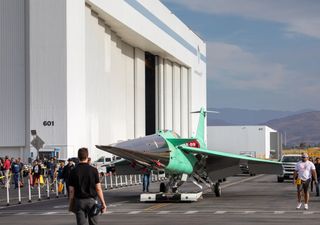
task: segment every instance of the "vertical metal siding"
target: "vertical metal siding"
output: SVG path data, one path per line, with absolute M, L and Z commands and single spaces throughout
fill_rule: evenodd
M 25 0 L 2 0 L 0 3 L 0 147 L 13 146 L 25 146 L 25 38 Z

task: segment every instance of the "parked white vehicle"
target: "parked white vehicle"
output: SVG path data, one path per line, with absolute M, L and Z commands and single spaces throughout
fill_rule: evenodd
M 283 155 L 280 161 L 282 162 L 283 168 L 283 173 L 279 175 L 278 174 L 277 181 L 279 182 L 283 182 L 284 180 L 293 179 L 293 175 L 295 170 L 295 164 L 301 160 L 301 155 L 299 154 L 292 154 L 290 155 Z
M 101 157 L 92 163 L 92 166 L 96 167 L 99 173 L 102 172 L 106 172 L 106 166 L 104 165 L 111 163 L 113 161 L 121 159 L 120 157 L 115 157 L 112 161 L 112 158 L 104 156 L 101 156 Z

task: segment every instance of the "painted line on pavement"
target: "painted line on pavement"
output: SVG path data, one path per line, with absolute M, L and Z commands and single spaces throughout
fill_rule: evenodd
M 129 212 L 127 213 L 132 215 L 133 214 L 138 214 L 142 212 L 143 211 L 131 211 Z
M 277 215 L 281 214 L 284 214 L 286 212 L 284 211 L 274 211 L 274 214 L 279 214 Z
M 156 214 L 162 214 L 160 215 L 172 213 L 169 211 L 160 211 Z
M 217 215 L 236 214 L 247 214 L 245 215 L 252 214 L 266 214 L 273 215 L 277 214 L 278 215 L 293 214 L 299 216 L 303 215 L 307 215 L 320 214 L 320 211 L 214 211 L 213 214 Z M 13 211 L 8 211 L 0 212 L 0 215 L 4 215 L 25 216 L 33 216 L 38 215 L 42 216 L 59 215 L 73 215 L 75 214 L 65 211 L 59 211 L 39 212 L 35 212 L 30 210 L 28 211 L 23 211 L 19 212 Z M 184 211 L 186 212 L 180 211 L 152 211 L 153 214 L 163 215 L 166 214 L 173 214 L 190 215 L 206 213 L 211 213 L 213 212 L 211 211 Z M 121 215 L 126 214 L 134 215 L 137 214 L 146 213 L 148 212 L 140 211 L 132 211 L 128 212 L 120 211 L 119 212 L 113 211 L 107 211 L 104 215 L 115 214 Z
M 223 189 L 224 188 L 225 188 L 238 184 L 248 181 L 259 178 L 263 176 L 264 176 L 264 174 L 260 174 L 260 175 L 255 176 L 247 178 L 248 179 L 245 179 L 238 181 L 225 185 L 221 185 Z
M 214 212 L 214 214 L 224 214 L 228 212 L 226 211 L 218 211 Z
M 312 211 L 304 211 L 303 214 L 306 215 L 310 215 L 315 213 Z
M 257 212 L 255 211 L 245 211 L 242 213 L 247 214 L 255 214 Z
M 169 203 L 159 203 L 161 204 L 157 204 L 152 206 L 145 209 L 143 210 L 146 211 L 151 211 L 165 207 L 171 204 Z
M 188 211 L 183 214 L 195 214 L 199 212 L 200 211 Z

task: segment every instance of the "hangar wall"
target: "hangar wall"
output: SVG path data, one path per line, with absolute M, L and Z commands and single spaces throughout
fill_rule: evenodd
M 7 152 L 15 148 L 17 155 L 30 157 L 30 130 L 37 130 L 37 134 L 46 142 L 45 150 L 51 151 L 55 148 L 60 149 L 60 158 L 75 156 L 79 147 L 88 146 L 94 159 L 101 153 L 93 146 L 97 144 L 108 144 L 122 140 L 146 135 L 146 127 L 150 121 L 146 121 L 146 66 L 145 53 L 155 58 L 155 125 L 156 129 L 172 129 L 186 138 L 196 129 L 198 116 L 190 116 L 189 112 L 206 106 L 205 87 L 205 43 L 177 18 L 159 1 L 147 1 L 79 0 L 75 1 L 55 0 L 13 0 L 11 1 L 1 1 L 1 35 L 0 100 L 6 107 L 1 109 L 0 120 L 0 129 L 3 134 L 0 138 L 0 149 Z
M 90 153 L 95 158 L 105 153 L 95 148 L 95 144 L 108 144 L 117 142 L 123 140 L 140 137 L 146 135 L 146 128 L 145 115 L 146 109 L 145 94 L 145 52 L 128 44 L 122 40 L 96 12 L 87 5 L 85 16 L 86 23 L 85 36 L 85 49 L 86 105 L 86 128 L 87 144 L 89 143 L 90 149 L 95 149 Z M 157 56 L 157 61 L 156 65 L 157 69 L 156 78 L 157 87 L 155 91 L 158 100 L 162 98 L 162 101 L 158 101 L 156 105 L 162 110 L 161 116 L 156 116 L 156 123 L 159 124 L 163 121 L 161 129 L 168 129 L 173 130 L 179 134 L 182 134 L 181 124 L 185 123 L 186 130 L 184 134 L 186 138 L 189 134 L 188 129 L 189 119 L 187 115 L 182 122 L 182 112 L 188 114 L 188 104 L 189 100 L 188 91 L 188 68 L 182 66 L 167 59 Z M 184 82 L 179 78 L 184 75 Z M 183 106 L 185 110 L 180 110 Z
M 26 91 L 25 86 L 26 75 L 25 70 L 25 3 L 24 1 L 16 0 L 10 1 L 0 1 L 0 109 L 0 157 L 4 157 L 6 155 L 17 157 L 22 157 L 23 155 L 21 149 L 25 147 L 26 113 L 26 99 L 25 95 Z
M 128 44 L 134 43 L 137 48 L 144 49 L 148 49 L 148 51 L 165 59 L 163 63 L 163 69 L 161 59 L 159 62 L 159 71 L 164 71 L 164 74 L 170 74 L 170 67 L 172 67 L 167 60 L 177 63 L 188 68 L 188 97 L 189 101 L 188 108 L 188 112 L 198 110 L 202 107 L 206 107 L 206 46 L 204 42 L 183 23 L 167 8 L 159 1 L 145 1 L 141 0 L 133 1 L 129 0 L 117 1 L 93 0 L 87 0 L 94 10 L 107 21 L 113 25 L 113 28 L 119 35 L 123 33 L 122 38 L 126 40 Z M 194 114 L 190 116 L 188 127 L 188 133 L 195 135 L 198 122 L 198 116 Z M 173 124 L 172 118 L 166 118 L 163 122 L 161 119 L 161 107 L 156 110 L 160 111 L 160 122 L 158 123 L 159 129 L 166 124 L 168 128 L 172 128 Z M 164 116 L 171 111 L 168 94 L 164 92 L 164 97 L 163 102 L 167 97 L 167 102 L 163 104 L 170 108 L 163 109 Z M 170 86 L 172 82 L 165 79 L 166 75 L 162 78 L 166 84 Z M 130 29 L 124 32 L 124 26 Z M 123 14 L 124 10 L 127 13 Z M 164 87 L 166 90 L 171 91 Z
M 97 14 L 88 7 L 86 7 L 85 20 L 86 20 L 85 31 L 85 67 L 86 85 L 85 89 L 86 95 L 86 116 L 87 130 L 86 128 L 87 143 L 90 143 L 90 149 L 97 149 L 93 146 L 98 143 L 108 144 L 134 137 L 145 132 L 145 127 L 140 118 L 144 118 L 144 114 L 134 111 L 143 108 L 144 102 L 139 102 L 138 96 L 144 95 L 144 82 L 143 78 L 144 72 L 144 52 L 133 47 L 122 41 L 120 37 L 114 32 L 108 26 Z M 96 157 L 101 154 L 100 150 L 95 150 Z M 135 102 L 141 106 L 135 107 Z
M 67 144 L 67 98 L 67 82 L 66 71 L 67 67 L 66 56 L 66 14 L 58 13 L 66 10 L 65 0 L 50 1 L 32 0 L 29 3 L 29 56 L 30 88 L 30 130 L 36 130 L 41 139 L 45 141 L 46 149 L 52 151 L 55 147 L 64 148 Z M 26 132 L 30 135 L 30 131 Z

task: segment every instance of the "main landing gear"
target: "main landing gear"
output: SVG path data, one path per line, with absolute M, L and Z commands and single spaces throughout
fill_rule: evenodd
M 222 191 L 221 192 L 221 187 L 219 182 L 215 183 L 212 187 L 212 191 L 215 193 L 216 197 L 221 197 Z

